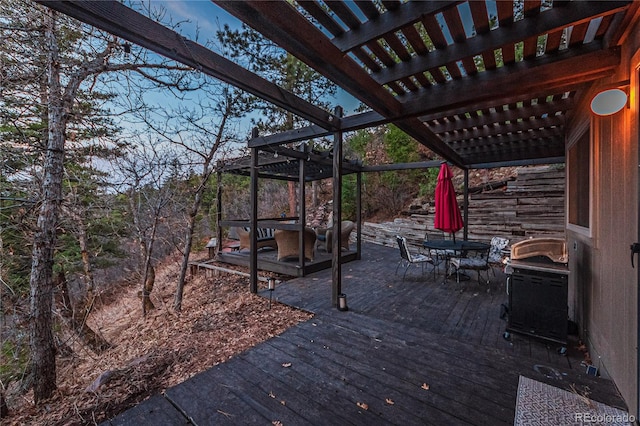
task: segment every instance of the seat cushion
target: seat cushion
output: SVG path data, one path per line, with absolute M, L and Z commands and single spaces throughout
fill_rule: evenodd
M 477 258 L 451 258 L 451 264 L 459 269 L 483 269 L 487 267 L 487 263 L 485 259 Z
M 422 254 L 418 254 L 411 254 L 411 260 L 414 262 L 428 262 L 432 260 L 433 259 L 429 256 Z
M 493 237 L 491 241 L 491 246 L 489 254 L 489 263 L 502 263 L 503 257 L 502 250 L 506 248 L 509 244 L 509 240 L 505 238 L 499 237 Z

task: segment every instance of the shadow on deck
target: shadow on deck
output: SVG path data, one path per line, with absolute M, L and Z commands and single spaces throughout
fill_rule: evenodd
M 503 338 L 506 322 L 500 318 L 500 305 L 507 302 L 504 286 L 504 275 L 497 273 L 488 292 L 473 279 L 458 286 L 453 279 L 443 283 L 442 274 L 434 282 L 432 274 L 421 276 L 419 268 L 411 268 L 404 281 L 395 271 L 399 255 L 396 249 L 364 244 L 362 260 L 343 265 L 343 291 L 348 297 L 349 312 L 341 312 L 331 307 L 331 269 L 280 284 L 274 292 L 275 300 L 313 312 L 314 318 L 168 390 L 161 396 L 155 396 L 111 420 L 109 424 L 322 424 L 397 424 L 401 425 L 446 424 L 500 425 L 513 424 L 519 375 L 575 392 L 586 392 L 591 399 L 625 409 L 624 403 L 611 381 L 599 377 L 587 376 L 580 364 L 583 355 L 570 342 L 567 356 L 560 356 L 555 345 L 515 334 L 509 342 Z

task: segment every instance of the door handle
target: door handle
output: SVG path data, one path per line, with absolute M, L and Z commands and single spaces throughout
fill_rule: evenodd
M 638 242 L 631 244 L 630 248 L 631 252 L 631 260 L 632 268 L 634 268 L 634 256 L 636 253 L 640 253 L 640 243 L 636 243 Z

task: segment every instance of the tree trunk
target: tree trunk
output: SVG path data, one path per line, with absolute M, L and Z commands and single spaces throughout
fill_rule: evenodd
M 151 264 L 151 259 L 157 226 L 159 213 L 162 206 L 156 206 L 153 210 L 154 214 L 151 235 L 147 244 L 145 233 L 142 228 L 139 209 L 135 206 L 135 196 L 136 198 L 135 188 L 132 186 L 129 190 L 129 204 L 135 229 L 138 237 L 139 251 L 139 269 L 142 280 L 142 290 L 137 293 L 142 301 L 142 308 L 143 316 L 146 316 L 148 310 L 155 308 L 150 299 L 150 295 L 154 285 L 155 279 L 155 270 Z M 134 187 L 138 187 L 138 181 Z
M 58 56 L 58 48 L 55 36 L 55 19 L 52 11 L 46 20 L 46 39 L 48 46 L 48 76 L 50 92 L 48 111 L 48 139 L 43 168 L 42 199 L 34 237 L 30 283 L 30 309 L 31 313 L 30 330 L 30 340 L 33 378 L 34 400 L 38 403 L 51 397 L 56 387 L 55 349 L 52 328 L 53 274 L 53 262 L 56 237 L 56 228 L 62 195 L 62 187 L 64 152 L 64 114 L 60 81 L 60 64 Z
M 152 228 L 148 246 L 146 253 L 144 268 L 144 274 L 142 294 L 143 306 L 143 316 L 146 316 L 147 311 L 156 307 L 151 303 L 150 296 L 155 280 L 155 270 L 151 263 L 153 250 L 158 223 L 159 216 L 163 202 L 160 202 L 154 210 L 154 216 Z
M 190 252 L 192 248 L 193 238 L 193 233 L 195 226 L 196 218 L 202 199 L 202 191 L 197 191 L 192 208 L 189 215 L 189 219 L 186 236 L 185 245 L 178 284 L 174 300 L 174 309 L 177 311 L 181 311 L 181 306 L 183 295 L 184 286 L 186 279 L 186 274 L 188 267 L 188 263 Z
M 155 308 L 150 298 L 150 295 L 153 289 L 155 281 L 155 268 L 150 265 L 146 277 L 142 294 L 143 302 L 143 314 L 146 315 L 146 313 Z
M 89 258 L 88 243 L 88 239 L 86 225 L 82 215 L 75 212 L 70 212 L 71 216 L 77 224 L 77 234 L 79 246 L 81 253 L 84 275 L 85 293 L 84 298 L 80 304 L 73 309 L 73 319 L 76 324 L 85 323 L 93 306 L 95 299 L 95 285 L 91 263 Z

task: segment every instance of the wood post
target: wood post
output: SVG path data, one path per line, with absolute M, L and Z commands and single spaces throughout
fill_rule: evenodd
M 222 175 L 220 171 L 217 171 L 216 175 L 217 177 L 217 196 L 216 194 L 217 200 L 217 213 L 216 217 L 217 221 L 217 242 L 216 253 L 220 253 L 222 249 L 222 230 L 221 226 L 222 216 Z
M 258 247 L 257 242 L 257 227 L 258 205 L 258 168 L 259 164 L 258 153 L 258 148 L 251 148 L 250 190 L 250 262 L 250 291 L 253 293 L 257 293 L 258 289 L 258 270 L 257 251 Z M 252 138 L 258 138 L 258 129 L 253 127 L 252 134 Z
M 342 210 L 341 200 L 342 198 L 342 132 L 339 130 L 334 133 L 333 158 L 333 210 L 332 214 L 333 220 L 332 261 L 332 303 L 335 308 L 339 306 L 338 296 L 342 293 L 341 254 L 341 247 L 342 243 L 341 232 Z M 342 108 L 338 106 L 335 109 L 334 115 L 338 117 L 342 117 Z
M 464 220 L 463 235 L 463 240 L 467 241 L 468 237 L 468 222 L 469 214 L 468 216 L 469 206 L 469 169 L 465 167 L 464 172 L 464 199 L 463 203 L 464 213 L 463 222 Z
M 299 192 L 298 213 L 300 225 L 299 240 L 299 264 L 304 272 L 305 262 L 305 232 L 306 219 L 305 196 L 305 183 L 306 163 L 306 159 L 301 158 L 299 161 Z M 301 150 L 306 151 L 307 145 L 302 143 Z
M 361 241 L 362 219 L 362 172 L 358 172 L 357 177 L 356 212 L 356 234 L 357 238 L 356 245 L 357 260 L 361 260 Z

